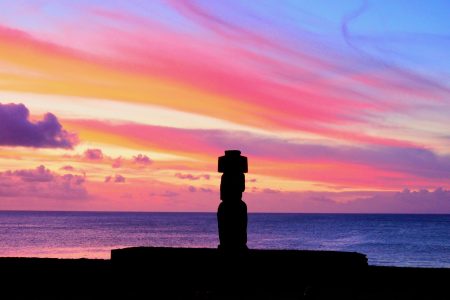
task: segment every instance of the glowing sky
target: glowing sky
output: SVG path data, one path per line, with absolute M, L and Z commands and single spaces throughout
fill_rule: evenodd
M 44 1 L 0 1 L 0 209 L 77 210 L 214 211 L 219 203 L 218 190 L 221 175 L 216 172 L 217 157 L 226 149 L 239 149 L 250 159 L 245 198 L 250 211 L 329 212 L 450 212 L 450 2 L 446 1 L 172 1 Z

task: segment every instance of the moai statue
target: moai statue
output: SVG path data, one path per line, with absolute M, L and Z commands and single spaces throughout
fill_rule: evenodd
M 224 156 L 219 157 L 218 162 L 218 172 L 223 173 L 221 177 L 220 194 L 220 198 L 222 201 L 219 206 L 217 216 L 218 220 L 219 238 L 220 242 L 219 249 L 227 251 L 238 251 L 247 250 L 247 206 L 242 200 L 242 195 L 245 190 L 245 177 L 244 173 L 248 173 L 248 168 L 247 157 L 241 156 L 241 152 L 237 150 L 226 150 Z

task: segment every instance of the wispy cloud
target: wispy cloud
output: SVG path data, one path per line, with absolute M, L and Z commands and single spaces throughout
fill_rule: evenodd
M 71 122 L 81 125 L 78 130 L 93 130 L 115 134 L 119 137 L 127 137 L 132 138 L 134 143 L 171 153 L 178 153 L 182 155 L 213 162 L 218 154 L 222 153 L 223 149 L 240 149 L 251 158 L 251 168 L 257 172 L 285 177 L 291 177 L 300 180 L 308 180 L 350 185 L 383 188 L 381 187 L 402 189 L 406 187 L 419 188 L 424 188 L 432 186 L 445 186 L 450 176 L 450 157 L 446 155 L 441 155 L 423 147 L 413 146 L 387 146 L 383 145 L 375 146 L 325 145 L 308 142 L 304 143 L 294 140 L 270 137 L 243 132 L 215 130 L 201 130 L 183 129 L 135 124 L 114 124 L 90 120 Z M 180 173 L 176 177 L 183 179 L 197 179 L 194 175 L 190 176 Z M 172 139 L 161 139 L 160 136 L 170 136 Z
M 412 191 L 406 190 L 399 192 L 375 192 L 371 191 L 363 192 L 279 192 L 275 193 L 264 191 L 246 192 L 244 198 L 247 202 L 249 207 L 256 211 L 266 211 L 268 210 L 281 212 L 286 211 L 296 211 L 317 213 L 324 212 L 365 213 L 450 213 L 450 191 L 442 188 L 431 190 L 424 189 Z

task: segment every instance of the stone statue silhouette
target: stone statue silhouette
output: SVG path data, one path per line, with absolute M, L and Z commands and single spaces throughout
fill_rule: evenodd
M 247 250 L 247 206 L 242 200 L 242 195 L 245 190 L 245 177 L 244 173 L 248 173 L 248 166 L 247 157 L 239 155 L 242 153 L 238 150 L 226 150 L 224 156 L 219 157 L 218 162 L 218 171 L 222 173 L 220 189 L 220 198 L 222 201 L 219 206 L 217 216 L 218 221 L 219 239 L 220 240 L 219 249 L 227 251 L 238 251 Z

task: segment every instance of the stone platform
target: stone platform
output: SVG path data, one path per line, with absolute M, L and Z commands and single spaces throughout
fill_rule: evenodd
M 264 296 L 282 291 L 302 295 L 308 288 L 323 291 L 329 291 L 336 296 L 337 291 L 347 296 L 350 291 L 356 291 L 360 281 L 364 280 L 368 267 L 366 255 L 352 252 L 312 251 L 286 250 L 250 250 L 239 253 L 225 253 L 217 249 L 199 248 L 169 248 L 137 247 L 111 250 L 111 260 L 113 269 L 120 270 L 120 274 L 127 274 L 126 281 L 135 283 L 137 287 L 152 286 L 162 290 L 173 289 L 174 282 L 177 290 L 184 294 L 189 294 L 188 290 L 199 291 L 208 291 L 212 293 L 243 295 Z

